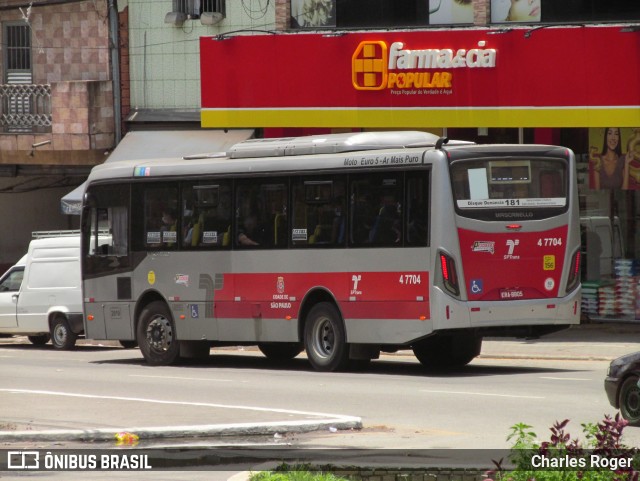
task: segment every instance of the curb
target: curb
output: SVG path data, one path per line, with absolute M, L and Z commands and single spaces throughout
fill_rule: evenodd
M 480 354 L 477 359 L 514 359 L 525 360 L 529 359 L 534 360 L 550 360 L 573 361 L 605 361 L 609 362 L 617 358 L 617 356 L 589 356 L 567 355 L 556 355 L 534 354 Z
M 123 432 L 135 434 L 141 439 L 157 439 L 195 437 L 230 436 L 251 436 L 288 433 L 303 433 L 331 429 L 342 430 L 363 429 L 361 418 L 345 416 L 344 417 L 319 421 L 270 422 L 264 423 L 245 423 L 210 425 L 163 427 L 152 427 L 148 428 L 136 427 L 117 429 L 72 430 L 22 431 L 0 432 L 0 442 L 79 441 L 114 441 L 116 433 Z

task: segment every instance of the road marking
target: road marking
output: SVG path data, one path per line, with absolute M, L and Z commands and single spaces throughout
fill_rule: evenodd
M 220 382 L 238 382 L 237 380 L 225 379 L 198 378 L 188 377 L 178 377 L 151 375 L 129 375 L 129 377 L 150 378 L 158 378 L 167 379 L 184 380 L 203 381 Z M 239 381 L 242 383 L 246 383 L 249 381 Z
M 489 393 L 472 392 L 450 391 L 424 390 L 420 390 L 420 392 L 440 394 L 456 394 L 469 395 L 484 396 L 503 397 L 510 398 L 533 399 L 545 399 L 545 397 L 539 396 L 512 395 L 507 394 Z
M 9 389 L 3 388 L 0 392 L 4 392 L 22 394 L 35 394 L 42 395 L 72 397 L 89 399 L 112 400 L 142 402 L 157 404 L 178 405 L 201 407 L 206 407 L 254 411 L 302 415 L 317 417 L 329 417 L 347 421 L 351 421 L 358 418 L 352 416 L 314 412 L 303 411 L 273 408 L 266 408 L 251 406 L 232 405 L 198 402 L 172 401 L 155 399 L 117 396 L 109 396 L 60 392 L 35 390 Z
M 549 377 L 541 376 L 540 379 L 556 380 L 571 381 L 591 381 L 591 379 L 584 378 L 580 378 L 560 377 Z

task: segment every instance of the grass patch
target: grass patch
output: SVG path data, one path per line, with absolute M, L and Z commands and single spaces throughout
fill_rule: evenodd
M 270 471 L 252 473 L 250 477 L 250 481 L 347 481 L 347 478 L 339 477 L 331 473 L 326 473 L 318 471 L 314 472 L 301 470 L 293 470 L 289 471 L 274 472 Z

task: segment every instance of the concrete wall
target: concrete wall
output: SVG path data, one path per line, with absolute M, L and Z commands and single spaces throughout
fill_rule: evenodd
M 257 10 L 258 2 L 243 2 L 253 6 L 253 12 L 247 12 L 240 1 L 226 1 L 226 18 L 216 25 L 210 26 L 203 26 L 199 19 L 186 20 L 181 27 L 165 23 L 165 15 L 172 10 L 172 0 L 128 0 L 129 31 L 129 54 L 131 89 L 131 109 L 199 109 L 201 105 L 200 96 L 200 76 L 199 37 L 213 35 L 242 29 L 275 30 L 275 9 L 274 2 L 259 2 L 269 7 L 263 12 Z M 120 11 L 124 7 L 119 5 Z

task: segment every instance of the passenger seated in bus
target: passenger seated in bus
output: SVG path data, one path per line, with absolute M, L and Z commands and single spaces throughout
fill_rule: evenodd
M 401 233 L 399 223 L 399 218 L 397 208 L 393 203 L 387 202 L 381 208 L 378 215 L 375 220 L 374 226 L 371 230 L 369 239 L 371 243 L 375 244 L 384 245 L 399 243 L 401 239 Z
M 427 229 L 426 214 L 420 209 L 415 209 L 415 215 L 412 215 L 408 225 L 407 238 L 408 243 L 412 245 L 425 245 L 427 238 Z
M 248 246 L 256 246 L 261 245 L 262 239 L 262 235 L 260 227 L 259 228 L 257 217 L 252 214 L 246 217 L 242 226 L 239 228 L 237 241 L 239 245 Z
M 355 202 L 352 195 L 351 206 L 351 224 L 350 241 L 356 244 L 369 243 L 369 236 L 374 220 L 373 210 L 371 206 L 371 200 L 366 196 L 360 196 Z
M 182 231 L 186 233 L 184 239 L 183 246 L 194 246 L 198 244 L 201 230 L 201 223 L 195 215 L 185 226 Z
M 175 212 L 171 209 L 164 209 L 162 215 L 162 224 L 161 229 L 162 242 L 167 244 L 168 246 L 172 246 L 176 243 L 177 239 L 177 218 Z
M 334 217 L 332 223 L 332 244 L 342 244 L 344 243 L 346 223 L 346 219 L 342 212 L 342 200 L 340 199 L 336 201 L 334 208 Z

